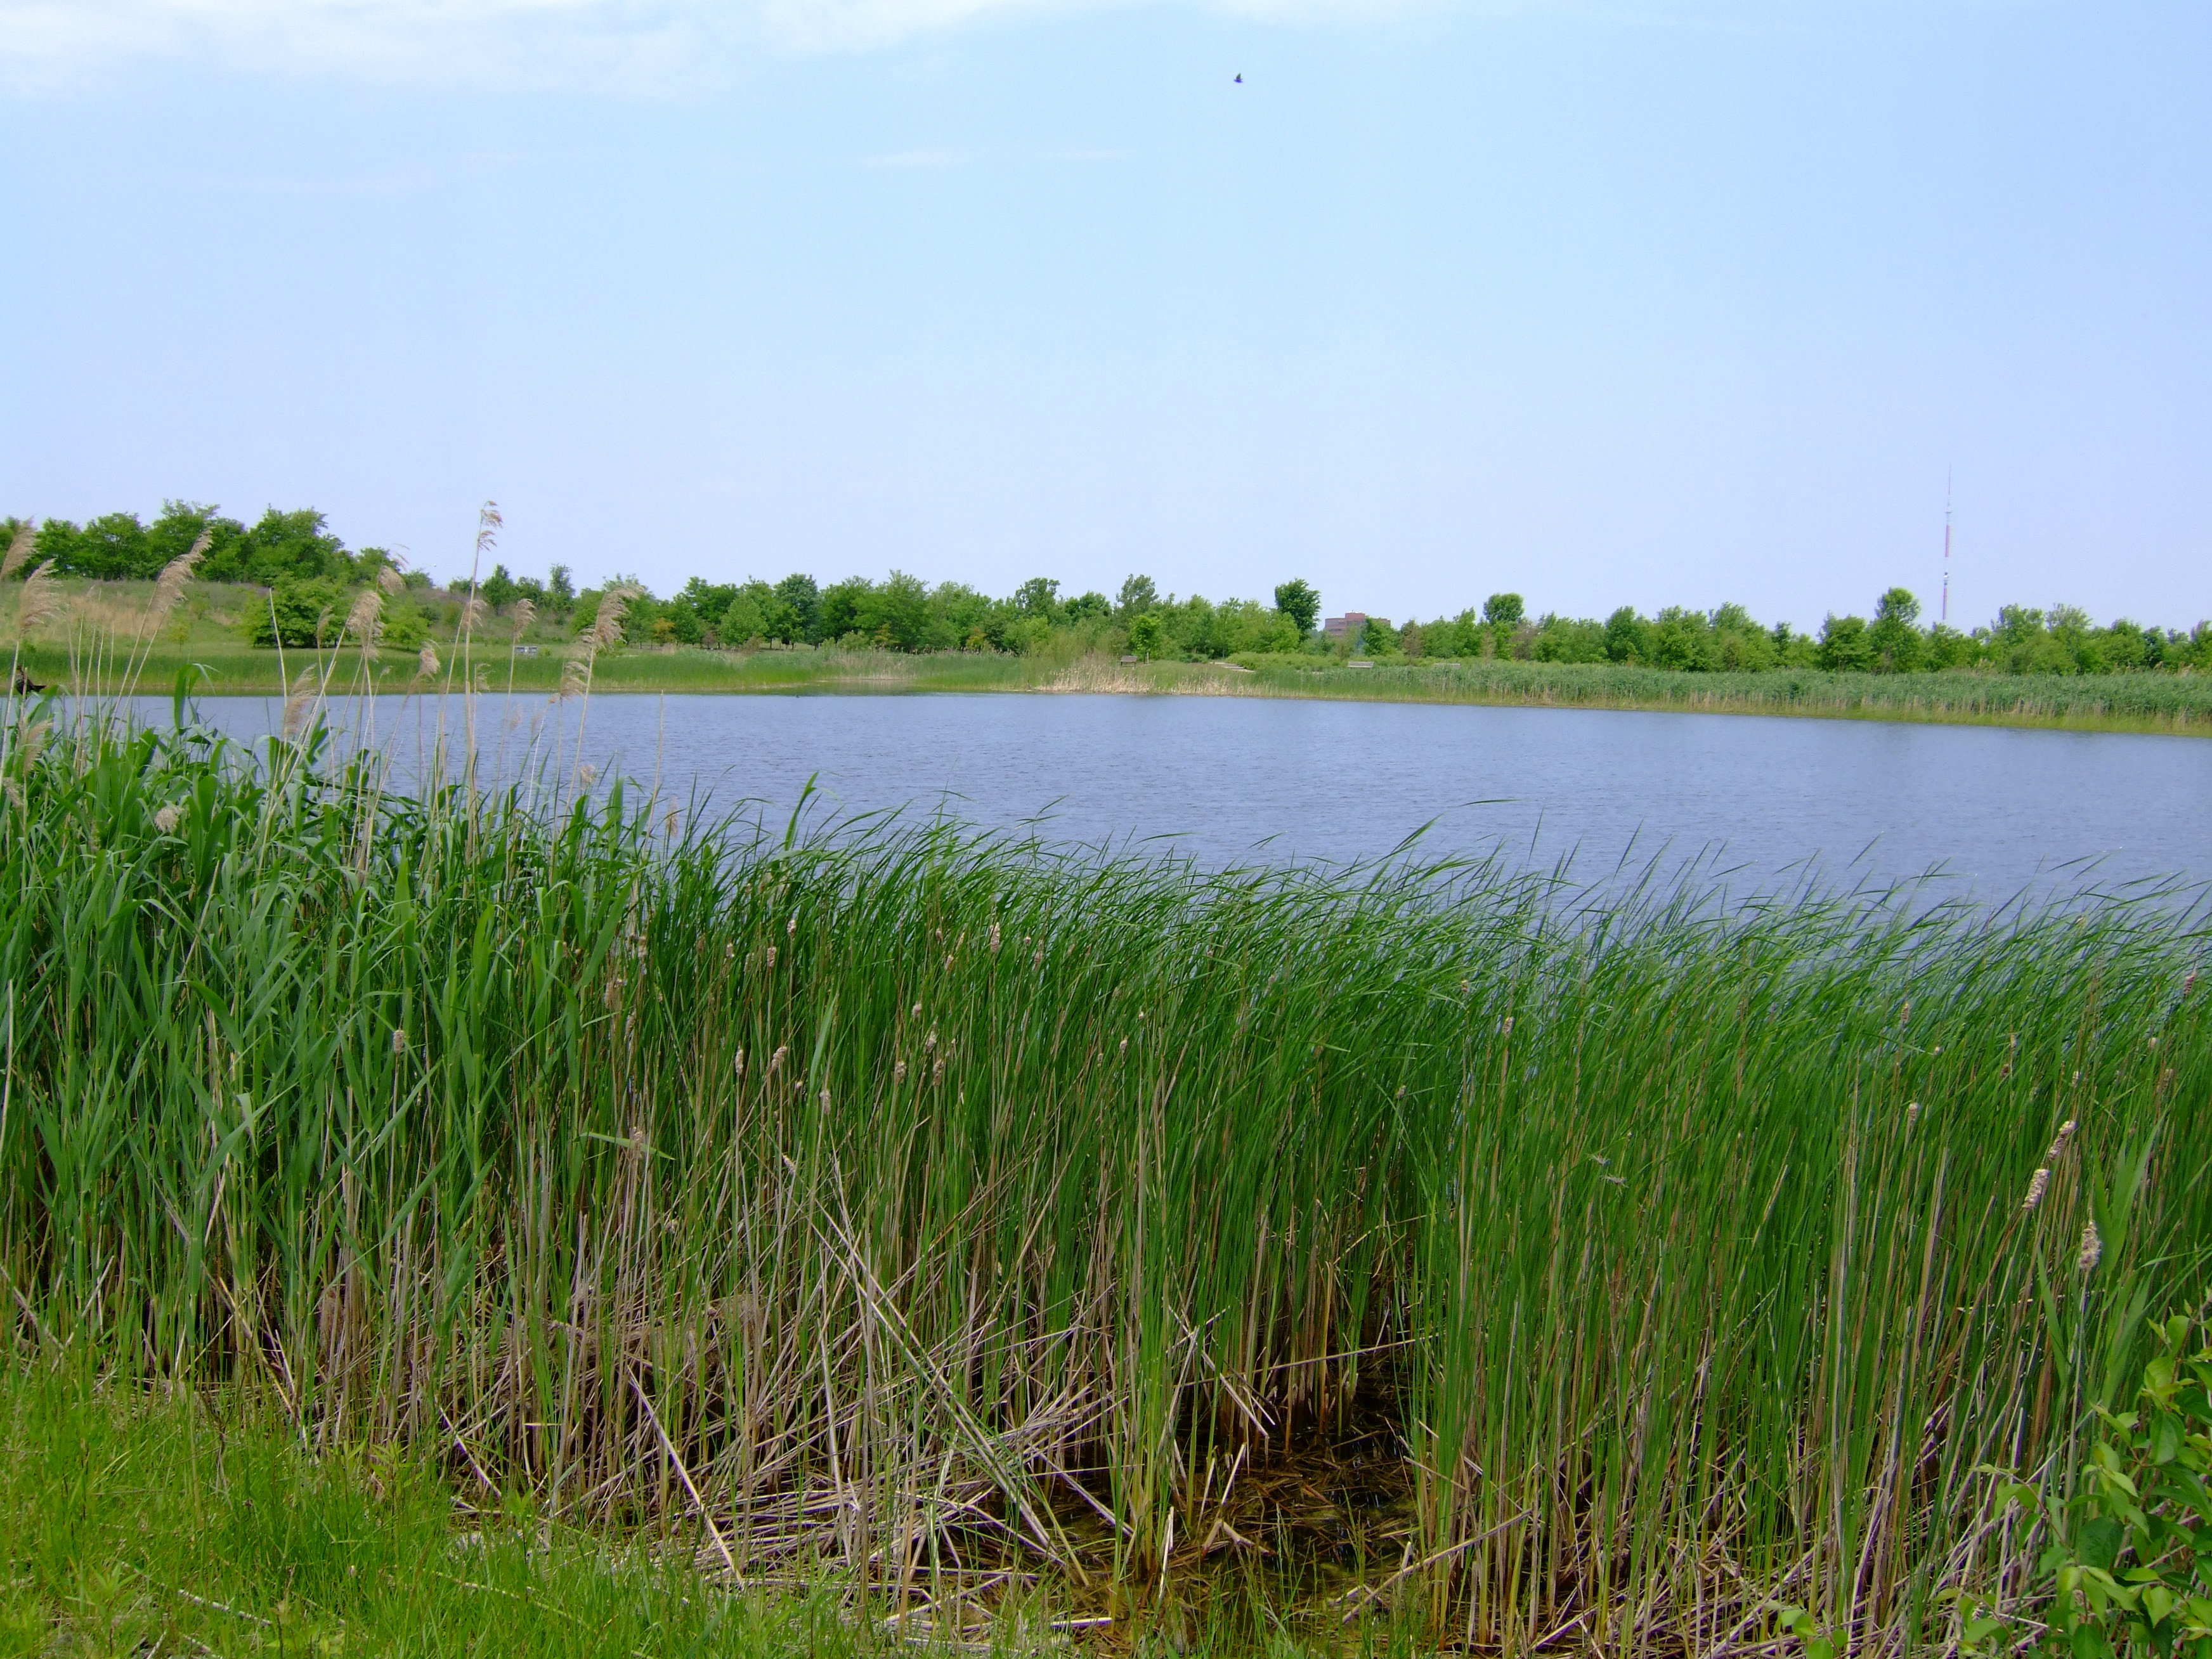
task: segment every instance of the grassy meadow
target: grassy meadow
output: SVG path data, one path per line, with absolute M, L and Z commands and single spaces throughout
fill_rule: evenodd
M 895 693 L 1002 691 L 1236 696 L 1765 714 L 2212 735 L 2212 678 L 2196 672 L 2011 675 L 1978 671 L 1880 675 L 1814 670 L 1695 673 L 1630 665 L 1488 659 L 1429 661 L 1355 669 L 1324 659 L 1260 655 L 1224 662 L 1122 661 L 1058 634 L 1034 655 L 988 652 L 905 653 L 808 647 L 730 650 L 598 642 L 540 622 L 519 633 L 495 622 L 480 638 L 455 628 L 432 635 L 430 663 L 416 649 L 380 645 L 366 652 L 335 635 L 333 650 L 249 646 L 241 629 L 259 590 L 216 584 L 189 584 L 150 628 L 155 583 L 62 581 L 65 605 L 26 638 L 15 623 L 20 593 L 0 594 L 0 629 L 21 641 L 14 654 L 33 681 L 101 696 L 134 690 L 164 694 L 183 677 L 204 695 L 285 696 L 306 670 L 332 690 L 404 693 L 460 685 L 552 695 L 562 692 Z
M 2024 915 L 1808 893 L 1726 910 L 1686 890 L 1583 902 L 1555 884 L 1490 865 L 1209 872 L 888 822 L 810 840 L 693 821 L 665 800 L 386 794 L 373 762 L 330 753 L 304 696 L 288 738 L 249 756 L 195 727 L 125 732 L 18 699 L 0 754 L 0 979 L 6 989 L 0 1176 L 8 1501 L 28 1514 L 72 1492 L 84 1542 L 10 1545 L 16 1626 L 89 1637 L 99 1607 L 198 1620 L 209 1601 L 368 1632 L 406 1550 L 452 1577 L 462 1533 L 496 1555 L 437 1616 L 464 1631 L 502 1571 L 568 1574 L 549 1597 L 646 1596 L 668 1583 L 770 1646 L 812 1627 L 962 1642 L 1180 1643 L 1236 1615 L 1253 1641 L 1661 1653 L 1796 1650 L 1776 1621 L 1794 1606 L 1856 1651 L 1904 1652 L 1956 1639 L 1964 1593 L 2032 1624 L 2039 1528 L 2004 1496 L 2014 1478 L 2062 1493 L 2078 1478 L 2094 1408 L 2127 1405 L 2155 1314 L 2198 1309 L 2212 1285 L 2212 1020 L 2205 915 L 2182 894 L 2140 890 Z M 358 1516 L 216 1556 L 191 1584 L 163 1536 L 252 1537 L 326 1500 Z M 238 1503 L 259 1479 L 325 1496 Z

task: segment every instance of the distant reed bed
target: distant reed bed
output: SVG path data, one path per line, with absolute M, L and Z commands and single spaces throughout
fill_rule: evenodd
M 2114 673 L 2087 676 L 2013 675 L 1977 672 L 1881 674 L 1807 670 L 1705 673 L 1611 664 L 1565 664 L 1496 660 L 1382 665 L 1369 668 L 1295 666 L 1280 659 L 1252 658 L 1252 677 L 1223 689 L 1255 695 L 1759 714 L 2156 731 L 2212 736 L 2212 677 L 2176 673 Z
M 261 1390 L 313 1445 L 404 1438 L 479 1496 L 521 1489 L 568 1521 L 678 1527 L 725 1578 L 839 1574 L 944 1635 L 1018 1574 L 1122 1597 L 1242 1563 L 1290 1583 L 1327 1623 L 1373 1619 L 1480 1648 L 1771 1652 L 1785 1600 L 1867 1652 L 1948 1640 L 1960 1589 L 2020 1606 L 2038 1538 L 1990 1470 L 2064 1483 L 2093 1404 L 2126 1402 L 2148 1315 L 2202 1303 L 2212 1237 L 2212 1049 L 2204 916 L 2180 893 L 2106 896 L 2032 915 L 1803 896 L 1731 908 L 1683 891 L 1578 903 L 1554 884 L 1490 865 L 1204 872 L 882 821 L 819 838 L 702 823 L 662 800 L 382 793 L 373 763 L 332 756 L 312 718 L 250 755 L 196 727 L 123 731 L 18 703 L 0 757 L 0 951 L 7 1052 L 0 1115 L 0 1291 L 15 1350 L 70 1348 L 115 1376 Z

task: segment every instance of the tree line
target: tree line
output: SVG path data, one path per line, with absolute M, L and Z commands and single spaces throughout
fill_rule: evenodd
M 2212 670 L 2212 622 L 2184 631 L 2119 619 L 2100 626 L 2079 607 L 2003 605 L 1992 623 L 1966 630 L 1923 621 L 1918 599 L 1901 586 L 1881 594 L 1870 615 L 1829 615 L 1816 633 L 1758 621 L 1740 604 L 1705 611 L 1672 605 L 1648 617 L 1626 605 L 1601 619 L 1528 614 L 1522 595 L 1502 592 L 1456 615 L 1400 624 L 1369 617 L 1347 633 L 1323 634 L 1319 592 L 1301 579 L 1278 585 L 1270 602 L 1163 594 L 1150 575 L 1130 574 L 1113 597 L 1092 590 L 1063 597 L 1059 580 L 1035 576 L 1004 597 L 894 570 L 881 582 L 857 575 L 824 586 L 807 573 L 721 583 L 695 576 L 665 598 L 629 576 L 578 591 L 568 568 L 555 564 L 542 580 L 496 565 L 475 582 L 474 597 L 539 638 L 579 634 L 593 627 L 603 595 L 619 588 L 626 597 L 625 635 L 631 642 L 720 648 L 831 647 L 911 653 L 1097 650 L 1160 659 L 1408 662 L 1498 658 L 1559 663 L 1614 663 L 1696 672 L 1814 669 L 1884 673 L 1969 669 L 2027 674 Z M 33 558 L 64 574 L 102 580 L 148 580 L 205 535 L 198 579 L 266 588 L 266 602 L 246 608 L 244 627 L 256 642 L 306 646 L 330 634 L 353 591 L 404 563 L 381 547 L 350 550 L 313 509 L 268 510 L 251 526 L 196 502 L 170 501 L 150 524 L 122 512 L 82 524 L 49 519 L 35 526 Z M 439 590 L 422 572 L 406 572 L 405 590 L 383 613 L 386 641 L 410 647 L 466 596 L 465 582 Z M 23 521 L 0 520 L 0 542 L 10 540 Z
M 1879 597 L 1871 617 L 1830 614 L 1815 634 L 1799 631 L 1788 623 L 1759 623 L 1740 605 L 1728 604 L 1710 611 L 1670 606 L 1649 617 L 1626 605 L 1601 621 L 1550 614 L 1530 619 L 1519 594 L 1495 593 L 1480 610 L 1395 629 L 1386 621 L 1370 620 L 1354 649 L 1376 659 L 1494 657 L 1565 663 L 1616 663 L 1689 672 L 1753 672 L 1802 668 L 1883 673 L 1974 669 L 2018 674 L 2070 674 L 2212 669 L 2212 623 L 2200 622 L 2191 629 L 2162 629 L 2121 618 L 2100 627 L 2081 608 L 2060 603 L 2045 609 L 2008 604 L 1989 625 L 1963 630 L 1939 622 L 1923 626 L 1920 602 L 1910 590 L 1897 586 Z

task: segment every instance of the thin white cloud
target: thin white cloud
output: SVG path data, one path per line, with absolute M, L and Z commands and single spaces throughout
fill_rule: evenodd
M 692 79 L 745 51 L 862 49 L 951 25 L 988 10 L 1073 6 L 1097 0 L 0 0 L 0 76 L 20 87 L 74 82 L 141 61 L 188 58 L 229 69 L 486 86 L 597 83 L 616 88 Z
M 494 88 L 555 84 L 641 89 L 713 78 L 736 58 L 763 51 L 838 51 L 881 46 L 994 12 L 1066 10 L 1160 0 L 0 0 L 0 82 L 20 88 L 81 83 L 139 62 L 185 58 L 229 70 Z M 1740 11 L 1744 0 L 1194 0 L 1243 15 L 1289 21 L 1334 17 L 1382 17 L 1447 9 L 1499 12 L 1561 9 L 1654 21 L 1674 10 Z M 1766 0 L 1786 12 L 1815 0 Z
M 870 167 L 917 169 L 945 168 L 987 162 L 1099 162 L 1127 160 L 1131 153 L 1125 149 L 925 149 L 882 154 L 859 158 L 859 165 Z

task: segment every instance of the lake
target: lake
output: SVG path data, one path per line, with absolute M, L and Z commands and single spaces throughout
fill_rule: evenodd
M 1210 864 L 1316 860 L 1346 865 L 1384 857 L 1412 839 L 1425 857 L 1500 853 L 1515 862 L 1549 867 L 1565 858 L 1583 881 L 1610 881 L 1656 859 L 1668 872 L 1692 862 L 1733 889 L 1771 889 L 1810 875 L 1823 886 L 1884 884 L 1939 872 L 1942 886 L 1990 903 L 2025 890 L 2212 877 L 2212 744 L 2200 738 L 1768 717 L 1188 696 L 849 694 L 796 696 L 600 696 L 590 701 L 583 751 L 595 769 L 781 823 L 813 778 L 817 822 L 892 807 L 1142 854 L 1172 849 Z M 578 705 L 479 698 L 479 742 L 511 772 L 537 732 L 538 754 L 573 767 Z M 435 701 L 384 699 L 375 711 L 377 732 L 403 780 L 413 775 L 439 717 Z M 239 737 L 265 735 L 279 715 L 273 699 L 206 699 L 208 720 Z M 339 705 L 335 723 L 358 724 L 360 705 Z M 142 717 L 166 721 L 167 704 L 148 700 Z

